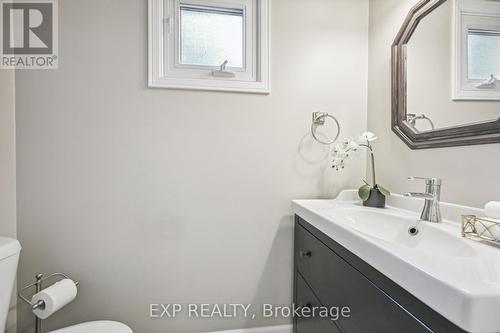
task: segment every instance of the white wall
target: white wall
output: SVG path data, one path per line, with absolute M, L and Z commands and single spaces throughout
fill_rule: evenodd
M 378 177 L 379 182 L 395 192 L 405 192 L 409 190 L 423 190 L 424 184 L 411 184 L 406 181 L 406 177 L 412 175 L 441 177 L 444 181 L 442 191 L 444 201 L 481 207 L 489 200 L 500 200 L 500 178 L 496 173 L 500 159 L 500 144 L 411 151 L 391 130 L 391 64 L 391 45 L 410 8 L 418 2 L 414 0 L 370 0 L 369 75 L 368 121 L 368 127 L 378 135 L 380 139 L 377 143 Z
M 368 8 L 367 0 L 272 0 L 272 94 L 268 96 L 225 93 L 146 89 L 146 0 L 60 0 L 60 69 L 55 71 L 19 71 L 16 82 L 18 122 L 18 225 L 20 239 L 24 246 L 21 261 L 20 283 L 28 282 L 36 272 L 66 271 L 82 282 L 78 299 L 46 322 L 47 329 L 93 319 L 113 319 L 127 322 L 137 333 L 194 332 L 277 324 L 284 321 L 244 320 L 150 320 L 147 315 L 151 302 L 289 303 L 291 299 L 292 221 L 289 201 L 294 198 L 333 197 L 340 189 L 358 186 L 364 171 L 364 161 L 353 162 L 343 174 L 334 173 L 326 164 L 321 151 L 308 135 L 312 110 L 334 112 L 343 126 L 342 136 L 353 136 L 366 129 Z M 23 311 L 20 316 L 21 332 L 26 331 L 33 319 Z
M 0 237 L 16 237 L 16 167 L 15 144 L 15 75 L 14 71 L 8 70 L 0 70 Z M 7 332 L 14 332 L 16 328 L 15 312 L 14 310 L 16 299 L 17 298 L 13 297 L 12 310 L 9 315 L 7 326 Z

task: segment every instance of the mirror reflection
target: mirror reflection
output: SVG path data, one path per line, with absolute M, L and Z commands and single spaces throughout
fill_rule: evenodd
M 499 119 L 500 113 L 500 1 L 493 0 L 448 0 L 425 17 L 417 27 L 406 47 L 407 75 L 407 113 L 406 124 L 417 132 L 436 130 L 479 123 Z

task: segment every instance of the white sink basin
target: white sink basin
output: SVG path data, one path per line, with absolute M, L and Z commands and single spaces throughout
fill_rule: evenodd
M 294 212 L 401 286 L 449 320 L 468 332 L 481 333 L 491 333 L 500 332 L 500 317 L 497 312 L 500 307 L 500 248 L 483 244 L 461 237 L 459 220 L 462 214 L 482 215 L 482 211 L 478 209 L 442 203 L 444 222 L 439 224 L 418 221 L 420 212 L 423 206 L 423 200 L 415 199 L 394 195 L 388 198 L 388 207 L 384 209 L 365 208 L 357 200 L 356 191 L 343 191 L 336 200 L 298 200 L 293 202 Z M 415 227 L 420 231 L 413 236 L 408 232 L 410 227 Z
M 472 247 L 455 233 L 451 234 L 442 228 L 435 228 L 435 225 L 419 222 L 414 214 L 386 210 L 382 211 L 378 210 L 372 210 L 365 208 L 341 208 L 334 211 L 335 218 L 340 219 L 349 227 L 367 236 L 391 243 L 396 246 L 400 246 L 434 255 L 458 257 L 470 257 L 477 254 Z M 418 232 L 414 235 L 409 233 L 410 228 Z

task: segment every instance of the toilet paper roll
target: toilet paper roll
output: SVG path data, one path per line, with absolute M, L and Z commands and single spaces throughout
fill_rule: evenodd
M 75 299 L 77 292 L 77 287 L 73 280 L 68 279 L 64 279 L 34 295 L 31 300 L 34 305 L 41 300 L 45 303 L 45 307 L 39 308 L 33 311 L 36 316 L 41 319 L 45 319 L 47 318 Z
M 500 202 L 497 202 L 493 201 L 487 203 L 484 208 L 485 212 L 485 215 L 490 218 L 496 219 L 500 219 Z

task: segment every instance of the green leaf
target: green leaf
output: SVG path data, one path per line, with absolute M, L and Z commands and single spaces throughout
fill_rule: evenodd
M 379 185 L 377 186 L 379 190 L 383 195 L 387 197 L 391 195 L 391 192 Z
M 364 185 L 358 189 L 358 194 L 362 201 L 366 201 L 370 197 L 371 187 L 368 185 Z

